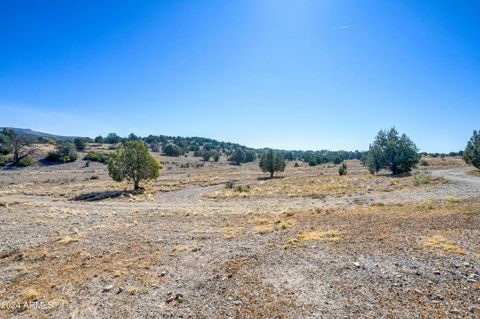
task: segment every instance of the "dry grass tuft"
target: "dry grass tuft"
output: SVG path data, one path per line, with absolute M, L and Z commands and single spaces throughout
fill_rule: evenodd
M 336 242 L 340 240 L 341 240 L 340 233 L 340 231 L 335 229 L 330 229 L 332 230 L 318 231 L 303 231 L 299 233 L 298 238 L 299 240 L 304 241 L 315 241 Z
M 74 242 L 78 242 L 80 239 L 80 237 L 74 237 L 70 236 L 66 235 L 68 236 L 61 237 L 57 239 L 57 243 L 67 245 Z
M 220 230 L 223 235 L 225 239 L 230 239 L 228 240 L 234 239 L 240 234 L 244 231 L 244 228 L 239 226 L 224 226 L 226 227 L 222 227 L 221 230 Z
M 39 296 L 39 293 L 34 289 L 32 287 L 21 292 L 19 297 L 19 301 L 22 303 L 26 303 L 38 300 Z
M 466 251 L 462 248 L 455 244 L 448 241 L 445 237 L 438 235 L 434 235 L 434 236 L 427 238 L 424 243 L 424 246 L 428 248 L 435 249 L 440 249 L 444 251 L 449 253 L 453 253 L 462 255 L 466 255 Z

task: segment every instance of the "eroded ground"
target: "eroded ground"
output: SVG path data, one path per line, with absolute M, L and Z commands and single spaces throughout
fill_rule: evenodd
M 357 318 L 476 318 L 480 315 L 480 179 L 458 160 L 430 159 L 428 183 L 416 185 L 411 177 L 370 176 L 358 162 L 348 162 L 349 175 L 339 178 L 335 165 L 293 167 L 292 162 L 276 180 L 265 179 L 256 162 L 238 167 L 224 162 L 205 164 L 190 158 L 160 158 L 167 164 L 159 180 L 147 184 L 142 195 L 123 191 L 131 185 L 112 183 L 103 165 L 95 163 L 86 168 L 83 161 L 57 166 L 42 166 L 0 173 L 0 299 L 3 303 L 0 318 Z M 42 307 L 7 308 L 12 305 L 33 305 L 28 302 L 43 302 Z

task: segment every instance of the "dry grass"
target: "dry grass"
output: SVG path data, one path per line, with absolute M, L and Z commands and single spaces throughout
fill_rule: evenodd
M 276 179 L 264 181 L 250 187 L 249 192 L 239 192 L 232 189 L 223 189 L 209 193 L 207 197 L 217 199 L 223 199 L 243 197 L 268 197 L 277 196 L 300 197 L 324 198 L 328 196 L 340 197 L 348 195 L 358 195 L 376 192 L 408 191 L 420 187 L 432 187 L 440 184 L 444 184 L 445 180 L 441 178 L 429 178 L 428 183 L 423 183 L 419 184 L 410 177 L 397 178 L 393 179 L 388 176 L 374 176 L 362 173 L 343 176 L 318 175 L 316 176 L 290 176 L 280 179 Z
M 336 229 L 329 229 L 331 230 L 317 231 L 303 231 L 299 233 L 298 238 L 301 241 L 314 241 L 335 242 L 341 240 L 340 231 Z
M 444 251 L 449 253 L 453 253 L 462 255 L 466 255 L 466 251 L 462 248 L 455 244 L 449 241 L 444 237 L 440 235 L 434 235 L 434 236 L 427 238 L 424 243 L 425 247 L 433 249 L 440 249 Z

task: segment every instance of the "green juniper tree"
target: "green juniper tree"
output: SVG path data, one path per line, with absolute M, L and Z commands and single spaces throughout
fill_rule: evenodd
M 463 158 L 467 164 L 469 164 L 477 168 L 478 169 L 480 169 L 480 132 L 475 130 L 470 140 L 469 141 L 463 154 Z
M 231 157 L 229 159 L 230 161 L 235 163 L 238 165 L 243 162 L 245 161 L 245 153 L 241 148 L 237 148 L 233 153 Z
M 269 150 L 263 154 L 260 160 L 260 161 L 259 165 L 263 172 L 268 172 L 270 173 L 270 177 L 273 178 L 274 172 L 280 171 L 284 171 L 286 164 L 284 159 L 282 155 L 279 153 L 272 150 Z
M 148 147 L 141 141 L 129 141 L 120 145 L 115 152 L 110 155 L 108 162 L 108 171 L 113 180 L 120 182 L 124 180 L 130 181 L 134 183 L 134 189 L 136 190 L 140 188 L 139 183 L 143 180 L 157 179 L 159 175 L 159 170 L 163 168 L 162 164 L 149 154 Z
M 390 170 L 394 176 L 395 175 L 410 172 L 413 167 L 420 161 L 420 155 L 416 146 L 405 134 L 399 135 L 399 134 L 394 127 L 389 130 L 381 130 L 377 135 L 367 154 L 366 161 L 369 171 L 373 174 L 382 169 Z

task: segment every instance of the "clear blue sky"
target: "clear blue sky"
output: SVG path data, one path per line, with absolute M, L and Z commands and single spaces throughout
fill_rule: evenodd
M 114 132 L 124 136 L 133 131 L 138 135 L 159 134 L 208 137 L 258 147 L 266 146 L 289 149 L 366 149 L 379 129 L 393 126 L 410 136 L 423 152 L 444 152 L 463 149 L 474 129 L 480 129 L 480 1 L 263 0 L 171 1 L 28 1 L 2 0 L 0 7 L 0 126 L 15 126 L 58 134 L 92 136 Z

